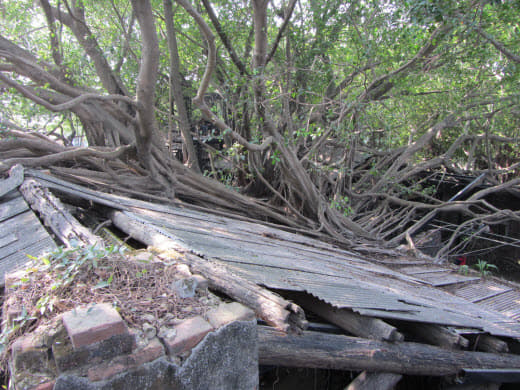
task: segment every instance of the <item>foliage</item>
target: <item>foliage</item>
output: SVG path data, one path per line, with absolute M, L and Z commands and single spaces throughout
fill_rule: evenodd
M 159 186 L 158 194 L 213 206 L 242 209 L 251 216 L 320 231 L 342 240 L 355 235 L 397 246 L 407 234 L 419 229 L 422 216 L 443 204 L 430 180 L 433 174 L 476 175 L 486 171 L 490 182 L 501 184 L 519 176 L 520 151 L 515 147 L 520 137 L 519 53 L 520 41 L 520 5 L 518 1 L 374 0 L 347 3 L 337 0 L 319 0 L 278 2 L 205 0 L 200 2 L 175 1 L 173 19 L 180 63 L 173 71 L 163 0 L 86 0 L 75 2 L 43 0 L 34 8 L 31 1 L 5 2 L 0 5 L 0 82 L 2 110 L 0 123 L 9 128 L 35 129 L 68 146 L 76 134 L 84 134 L 90 146 L 136 145 L 139 170 L 133 160 L 128 166 L 130 171 L 149 174 L 155 185 L 142 185 L 147 191 Z M 232 162 L 233 168 L 210 174 L 227 186 L 210 185 L 207 178 L 188 177 L 163 149 L 179 131 L 178 105 L 186 105 L 192 134 L 200 130 L 202 118 L 212 125 L 216 136 L 225 139 L 225 150 L 215 156 Z M 477 212 L 468 205 L 456 205 L 464 219 L 496 224 L 507 218 L 487 204 Z M 183 102 L 172 102 L 172 81 L 177 72 L 181 79 Z M 237 196 L 243 191 L 269 201 L 252 210 L 251 202 Z M 78 97 L 92 94 L 98 96 L 64 109 L 56 109 Z M 96 161 L 89 165 L 112 176 L 120 168 L 105 168 Z M 135 193 L 132 179 L 125 183 L 120 174 L 116 176 Z M 218 106 L 203 99 L 218 96 Z M 457 245 L 456 232 L 447 247 Z M 203 100 L 191 103 L 200 91 Z M 47 3 L 51 16 L 44 10 Z
M 480 275 L 483 277 L 487 276 L 491 274 L 492 270 L 497 271 L 498 271 L 498 267 L 496 265 L 492 264 L 480 259 L 478 259 L 478 262 L 472 266 L 480 273 Z

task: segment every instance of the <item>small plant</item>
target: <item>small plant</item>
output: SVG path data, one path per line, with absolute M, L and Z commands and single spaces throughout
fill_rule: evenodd
M 348 196 L 343 196 L 345 197 L 337 197 L 331 201 L 331 207 L 336 209 L 343 213 L 343 215 L 347 217 L 353 213 L 353 209 L 350 205 L 350 200 Z
M 481 275 L 483 277 L 487 276 L 491 274 L 492 270 L 498 271 L 498 267 L 495 265 L 479 259 L 477 263 L 473 265 L 475 269 L 479 270 L 478 271 Z
M 468 275 L 469 270 L 469 266 L 464 264 L 465 265 L 460 265 L 459 270 L 458 272 L 465 275 Z

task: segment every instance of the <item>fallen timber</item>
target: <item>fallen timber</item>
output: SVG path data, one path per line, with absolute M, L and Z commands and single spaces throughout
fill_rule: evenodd
M 307 326 L 303 310 L 298 306 L 269 291 L 226 270 L 225 266 L 217 264 L 211 261 L 186 252 L 183 248 L 176 245 L 175 241 L 163 234 L 126 215 L 125 213 L 116 211 L 111 214 L 111 218 L 115 225 L 132 237 L 152 247 L 160 252 L 160 256 L 172 258 L 189 266 L 192 272 L 201 274 L 208 280 L 210 287 L 226 294 L 236 300 L 255 310 L 256 314 L 267 323 L 285 332 L 296 333 L 303 331 Z
M 495 354 L 483 352 L 475 352 L 448 350 L 439 347 L 409 342 L 389 342 L 307 331 L 300 335 L 287 335 L 270 327 L 259 326 L 258 330 L 259 344 L 259 363 L 266 365 L 278 365 L 282 366 L 345 370 L 352 371 L 384 372 L 398 374 L 433 376 L 440 376 L 457 375 L 464 369 L 512 369 L 520 368 L 520 356 L 511 354 Z
M 26 179 L 20 187 L 20 191 L 33 210 L 38 212 L 44 221 L 64 244 L 68 246 L 77 245 L 96 245 L 103 248 L 103 243 L 102 239 L 96 236 L 76 220 L 65 208 L 59 199 L 58 199 L 45 187 L 35 179 Z

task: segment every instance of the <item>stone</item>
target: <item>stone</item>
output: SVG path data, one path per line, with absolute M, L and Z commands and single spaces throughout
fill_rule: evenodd
M 40 373 L 24 372 L 14 377 L 12 376 L 10 380 L 12 385 L 9 387 L 18 390 L 52 390 L 55 383 L 54 376 L 43 375 Z
M 213 330 L 213 327 L 205 320 L 201 316 L 197 316 L 185 320 L 175 327 L 176 335 L 173 337 L 164 337 L 163 340 L 169 355 L 176 355 L 181 354 L 190 350 L 200 342 L 207 334 Z
M 191 350 L 191 354 L 181 365 L 179 360 L 171 357 L 161 356 L 144 364 L 137 356 L 137 352 L 126 357 L 121 356 L 111 360 L 116 364 L 126 365 L 126 369 L 118 373 L 113 369 L 111 377 L 106 370 L 103 380 L 93 381 L 79 372 L 70 372 L 60 375 L 56 380 L 56 384 L 53 390 L 124 390 L 129 389 L 152 390 L 191 390 L 196 389 L 227 390 L 232 389 L 249 390 L 258 389 L 258 350 L 256 321 L 236 321 L 208 334 Z M 150 344 L 150 348 L 159 350 L 160 342 L 157 340 Z M 152 358 L 153 354 L 146 358 Z M 137 364 L 134 368 L 131 364 Z
M 158 336 L 162 339 L 173 339 L 176 335 L 177 332 L 175 328 L 170 327 L 166 326 L 161 326 L 159 330 Z
M 146 251 L 136 251 L 136 252 L 130 255 L 130 259 L 134 261 L 146 263 L 152 262 L 154 258 L 154 257 L 153 253 Z
M 164 346 L 163 345 L 158 338 L 153 338 L 147 346 L 135 352 L 131 355 L 131 359 L 132 359 L 135 365 L 140 365 L 149 362 L 158 358 L 165 354 Z
M 182 299 L 191 298 L 195 296 L 196 290 L 198 286 L 197 278 L 191 277 L 180 279 L 172 283 L 171 287 L 173 291 L 175 291 L 176 295 Z
M 243 305 L 237 302 L 230 303 L 224 303 L 220 304 L 217 308 L 212 309 L 208 311 L 206 317 L 209 322 L 215 329 L 219 328 L 224 325 L 234 321 L 249 321 L 255 319 L 255 315 L 254 311 Z
M 175 270 L 176 268 L 176 272 L 180 278 L 184 278 L 192 276 L 189 266 L 188 266 L 185 264 L 177 264 Z
M 171 326 L 179 324 L 181 321 L 176 316 L 171 313 L 166 313 L 160 320 L 161 325 Z
M 143 315 L 142 316 L 141 318 L 145 321 L 149 323 L 154 323 L 156 321 L 156 317 L 154 315 L 147 313 Z
M 143 332 L 145 337 L 150 340 L 151 339 L 152 339 L 156 336 L 157 332 L 156 327 L 148 323 L 143 323 Z
M 193 277 L 196 280 L 197 284 L 196 290 L 199 292 L 204 292 L 208 289 L 209 285 L 209 284 L 208 280 L 201 275 L 199 274 L 194 274 Z
M 208 334 L 197 346 L 192 349 L 191 354 L 183 363 L 178 373 L 183 385 L 183 389 L 200 389 L 223 390 L 235 389 L 246 390 L 255 390 L 259 388 L 258 357 L 258 341 L 256 321 L 236 321 Z
M 99 342 L 110 338 L 111 336 L 128 333 L 128 329 L 126 324 L 122 319 L 117 311 L 110 305 L 106 303 L 101 303 L 86 307 L 77 308 L 63 314 L 63 323 L 71 340 L 73 347 L 77 348 Z

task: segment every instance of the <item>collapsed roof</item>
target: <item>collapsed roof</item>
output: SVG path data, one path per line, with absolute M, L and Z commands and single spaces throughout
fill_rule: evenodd
M 292 364 L 301 366 L 386 371 L 396 374 L 442 375 L 458 373 L 462 368 L 471 369 L 496 368 L 511 370 L 519 369 L 520 356 L 501 354 L 517 347 L 517 341 L 520 337 L 520 285 L 493 278 L 484 278 L 474 272 L 463 276 L 455 266 L 434 264 L 426 258 L 416 258 L 383 250 L 377 255 L 342 249 L 337 246 L 271 226 L 202 211 L 182 203 L 168 205 L 152 203 L 97 191 L 62 180 L 40 171 L 30 170 L 25 172 L 25 189 L 20 191 L 35 194 L 35 188 L 27 185 L 28 180 L 71 203 L 92 205 L 91 211 L 102 207 L 101 214 L 125 234 L 163 253 L 172 250 L 183 255 L 188 264 L 207 276 L 212 287 L 220 290 L 255 309 L 259 317 L 284 332 L 301 334 L 283 338 L 271 329 L 261 328 L 264 347 L 260 347 L 260 361 L 266 363 Z M 0 269 L 2 273 L 23 261 L 26 252 L 33 255 L 55 245 L 35 218 L 17 189 L 24 180 L 24 174 L 13 174 L 0 185 Z M 330 343 L 355 342 L 336 335 L 319 336 L 304 330 L 307 325 L 303 312 L 315 314 L 338 326 L 348 334 L 389 344 L 365 344 L 369 348 L 395 352 L 396 365 L 389 365 L 378 359 L 367 365 L 352 362 L 343 354 L 336 360 L 320 361 L 318 348 L 331 348 Z M 450 354 L 453 349 L 461 351 L 477 348 L 491 352 L 488 361 L 481 356 L 474 361 L 472 351 L 450 369 L 433 364 L 406 364 L 414 352 L 409 348 L 410 340 L 423 342 L 427 352 L 457 360 L 460 356 Z M 310 340 L 315 337 L 322 341 L 315 346 L 316 359 L 295 359 L 305 337 Z M 52 229 L 65 229 L 39 207 L 37 201 L 29 201 Z M 274 339 L 278 349 L 282 343 L 289 343 L 295 352 L 289 357 L 273 352 Z M 432 350 L 429 344 L 436 344 L 445 348 Z

